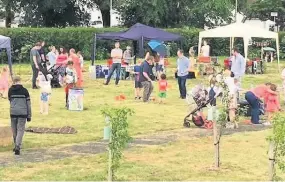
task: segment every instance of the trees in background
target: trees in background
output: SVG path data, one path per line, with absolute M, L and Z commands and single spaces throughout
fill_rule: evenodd
M 280 26 L 280 30 L 284 30 L 285 28 L 285 0 L 257 0 L 251 4 L 248 8 L 246 15 L 248 19 L 257 18 L 265 21 L 268 20 L 273 20 L 273 17 L 271 17 L 271 12 L 276 12 L 279 14 L 278 15 L 275 20 L 277 26 Z
M 204 26 L 212 27 L 221 24 L 233 22 L 234 18 L 231 13 L 235 8 L 235 0 L 154 0 L 150 1 L 134 0 L 113 0 L 113 9 L 118 11 L 121 15 L 123 25 L 130 26 L 138 22 L 153 26 L 163 27 L 161 28 L 192 26 L 190 27 L 204 28 Z M 23 20 L 23 25 L 35 27 L 58 27 L 75 26 L 88 25 L 90 18 L 90 9 L 97 7 L 101 10 L 104 27 L 110 27 L 110 0 L 50 0 L 46 1 L 40 0 L 0 0 L 0 18 L 5 18 L 7 27 L 10 27 L 16 13 L 21 13 Z M 246 15 L 246 19 L 258 18 L 262 20 L 268 20 L 273 19 L 270 14 L 272 12 L 278 12 L 278 16 L 275 21 L 283 31 L 285 27 L 285 0 L 238 0 L 238 11 Z
M 155 0 L 146 2 L 139 0 L 117 0 L 115 6 L 116 9 L 120 12 L 122 16 L 123 24 L 127 26 L 133 25 L 134 23 L 138 22 L 154 26 L 163 27 L 177 27 L 190 26 L 200 28 L 204 28 L 205 25 L 210 27 L 216 24 L 220 24 L 231 21 L 232 17 L 231 11 L 232 11 L 234 7 L 231 1 L 233 0 L 214 0 L 216 1 L 208 0 L 179 0 L 175 1 L 171 0 Z

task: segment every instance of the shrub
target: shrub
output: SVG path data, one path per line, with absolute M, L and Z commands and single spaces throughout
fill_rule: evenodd
M 91 59 L 92 48 L 93 38 L 95 33 L 112 32 L 121 31 L 126 30 L 121 28 L 102 28 L 98 29 L 92 28 L 85 28 L 82 27 L 78 28 L 62 28 L 64 29 L 56 28 L 17 28 L 13 29 L 0 28 L 0 35 L 9 36 L 12 40 L 12 46 L 13 62 L 23 63 L 24 62 L 29 63 L 29 53 L 28 49 L 36 42 L 43 40 L 47 42 L 46 50 L 44 51 L 48 52 L 47 47 L 53 45 L 57 47 L 62 46 L 67 49 L 74 48 L 83 52 L 84 58 L 87 60 Z M 176 55 L 176 50 L 181 47 L 187 54 L 190 46 L 198 46 L 198 38 L 200 29 L 192 28 L 176 28 L 174 29 L 166 29 L 166 31 L 179 34 L 184 37 L 182 41 L 178 42 L 169 42 L 170 50 L 170 55 L 172 56 Z M 211 55 L 220 56 L 225 55 L 229 55 L 229 38 L 216 38 L 212 39 L 207 39 L 211 47 Z M 104 41 L 98 40 L 96 46 L 97 50 L 96 59 L 106 59 L 109 55 L 110 50 L 113 46 L 113 41 Z M 285 32 L 280 32 L 280 46 L 281 52 L 285 52 Z M 242 49 L 243 45 L 242 39 L 238 39 L 236 42 L 237 47 Z M 124 48 L 132 43 L 131 41 L 124 41 L 122 44 L 122 48 Z M 4 59 L 5 54 L 1 54 L 0 58 Z

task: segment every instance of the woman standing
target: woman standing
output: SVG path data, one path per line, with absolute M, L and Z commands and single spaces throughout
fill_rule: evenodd
M 65 66 L 68 60 L 68 55 L 65 48 L 61 47 L 60 46 L 60 51 L 56 61 L 57 66 L 58 65 L 64 65 Z
M 75 51 L 75 49 L 70 49 L 69 54 L 70 52 L 69 60 L 71 60 L 72 61 L 77 74 L 77 79 L 78 77 L 77 81 L 76 86 L 78 88 L 82 88 L 83 84 L 83 78 L 81 64 L 80 59 L 77 55 Z

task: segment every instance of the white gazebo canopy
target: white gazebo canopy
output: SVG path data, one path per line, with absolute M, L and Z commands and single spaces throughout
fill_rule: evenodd
M 234 23 L 229 25 L 220 27 L 200 32 L 199 35 L 199 47 L 198 45 L 199 53 L 202 45 L 202 39 L 205 38 L 233 38 L 237 37 L 245 39 L 244 40 L 244 55 L 246 60 L 247 60 L 248 52 L 248 48 L 249 40 L 252 38 L 263 38 L 276 39 L 276 45 L 278 61 L 278 68 L 279 66 L 279 38 L 278 33 L 266 30 L 262 28 L 249 25 L 250 24 L 238 23 Z

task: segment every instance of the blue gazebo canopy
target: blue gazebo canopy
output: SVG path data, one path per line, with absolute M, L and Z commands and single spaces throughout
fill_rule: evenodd
M 182 39 L 182 37 L 181 36 L 176 34 L 170 33 L 161 29 L 152 27 L 138 23 L 131 27 L 127 30 L 126 31 L 106 33 L 99 34 L 95 34 L 94 45 L 94 54 L 92 60 L 92 65 L 94 65 L 95 57 L 96 53 L 95 48 L 96 50 L 96 39 L 103 40 L 130 40 L 137 41 L 139 45 L 139 48 L 140 56 L 143 56 L 143 49 L 144 41 L 156 40 L 159 41 L 176 41 Z
M 8 57 L 8 61 L 11 77 L 12 75 L 12 64 L 11 49 L 11 38 L 9 37 L 4 36 L 0 35 L 0 49 L 6 49 L 7 57 Z
M 110 33 L 97 34 L 97 38 L 99 39 L 112 40 L 134 40 L 139 41 L 143 39 L 144 40 L 149 40 L 168 41 L 174 41 L 178 40 L 182 38 L 181 36 L 176 34 L 170 33 L 161 29 L 152 27 L 138 23 L 131 27 L 126 31 Z

